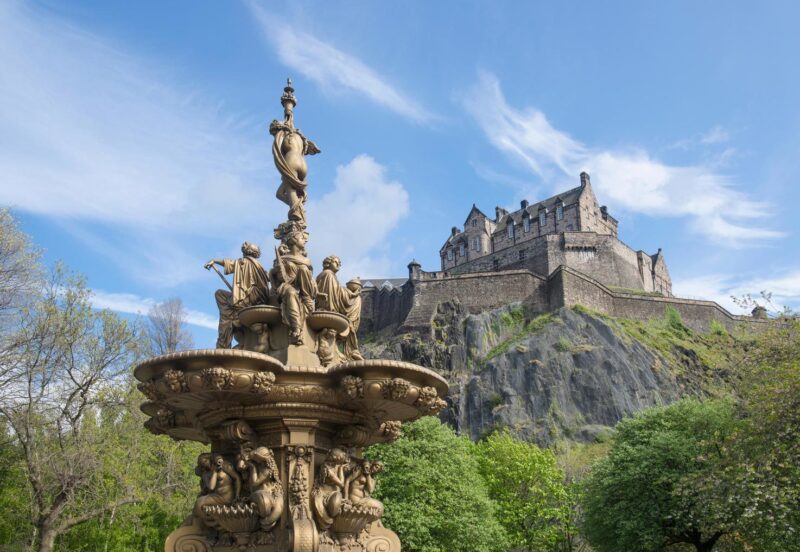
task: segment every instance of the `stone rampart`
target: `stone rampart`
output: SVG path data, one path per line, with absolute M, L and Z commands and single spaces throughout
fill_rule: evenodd
M 713 301 L 687 299 L 654 295 L 642 295 L 611 290 L 598 281 L 576 270 L 563 266 L 557 269 L 548 280 L 550 291 L 550 307 L 554 310 L 563 306 L 571 306 L 579 304 L 606 314 L 618 317 L 644 321 L 664 317 L 665 309 L 669 306 L 677 310 L 686 326 L 695 331 L 707 333 L 713 319 L 722 324 L 729 332 L 744 324 L 764 324 L 765 320 L 757 320 L 750 316 L 734 315 Z
M 409 282 L 413 288 L 413 299 L 410 311 L 402 325 L 411 328 L 424 328 L 429 327 L 437 306 L 441 302 L 456 300 L 471 312 L 475 313 L 494 308 L 516 301 L 527 301 L 535 310 L 548 311 L 547 288 L 547 280 L 526 270 L 511 270 L 506 271 L 458 275 L 451 275 L 447 273 L 421 273 L 420 278 Z
M 475 313 L 494 308 L 513 302 L 522 301 L 538 312 L 552 311 L 564 306 L 582 305 L 608 315 L 644 321 L 663 317 L 667 306 L 676 308 L 687 327 L 700 332 L 708 332 L 713 319 L 730 331 L 744 324 L 759 325 L 765 322 L 749 316 L 734 315 L 713 301 L 686 299 L 649 294 L 628 293 L 609 288 L 601 282 L 576 269 L 562 265 L 556 268 L 547 279 L 524 269 L 507 270 L 453 275 L 452 271 L 434 272 L 412 271 L 410 280 L 400 288 L 386 289 L 365 289 L 363 293 L 362 326 L 364 331 L 378 330 L 394 324 L 416 330 L 429 328 L 437 306 L 442 302 L 456 300 L 469 311 Z

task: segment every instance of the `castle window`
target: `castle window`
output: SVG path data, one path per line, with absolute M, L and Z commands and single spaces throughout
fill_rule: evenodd
M 520 261 L 525 260 L 526 256 L 526 252 L 525 250 L 521 250 L 518 252 L 518 256 Z
M 539 213 L 539 223 L 540 227 L 544 227 L 546 224 L 547 217 L 546 215 L 546 211 L 542 210 Z
M 493 258 L 493 268 L 494 270 L 498 270 L 500 266 L 500 262 L 499 259 L 495 258 L 494 260 Z
M 556 216 L 557 220 L 561 220 L 564 218 L 563 205 L 558 205 L 556 208 Z
M 507 226 L 507 234 L 509 239 L 514 239 L 514 236 L 515 230 L 513 221 L 509 221 L 508 225 Z
M 466 253 L 465 251 L 465 247 L 464 243 L 461 243 L 459 246 L 459 255 L 462 257 L 464 257 Z
M 454 249 L 450 248 L 447 251 L 447 259 L 451 261 L 453 260 L 453 250 Z
M 475 227 L 477 226 L 477 221 L 478 223 L 477 219 L 473 219 L 472 222 L 472 226 Z
M 473 240 L 473 248 L 474 250 L 479 252 L 481 251 L 481 247 L 480 238 L 478 237 L 474 237 Z
M 528 216 L 523 217 L 523 224 L 524 232 L 527 233 L 530 231 L 530 220 Z

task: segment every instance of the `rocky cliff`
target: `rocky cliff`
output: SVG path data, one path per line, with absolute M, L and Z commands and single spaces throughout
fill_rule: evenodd
M 362 350 L 366 356 L 406 360 L 431 367 L 447 377 L 450 382 L 449 407 L 441 416 L 459 431 L 476 439 L 497 427 L 507 427 L 523 438 L 546 444 L 562 438 L 590 441 L 605 433 L 623 417 L 645 408 L 668 403 L 680 397 L 702 393 L 725 376 L 712 368 L 710 336 L 695 335 L 680 324 L 680 319 L 657 321 L 648 325 L 612 319 L 580 308 L 563 309 L 551 314 L 530 314 L 522 303 L 514 303 L 501 308 L 477 314 L 469 314 L 457 301 L 438 304 L 429 336 L 389 329 L 362 337 Z M 717 339 L 728 339 L 721 332 Z

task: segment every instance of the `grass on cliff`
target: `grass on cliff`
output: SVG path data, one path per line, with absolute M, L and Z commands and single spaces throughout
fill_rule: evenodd
M 541 329 L 553 321 L 554 317 L 552 313 L 546 313 L 527 320 L 523 307 L 519 307 L 502 313 L 499 319 L 499 324 L 502 326 L 496 330 L 499 335 L 511 335 L 496 345 L 483 357 L 482 362 L 484 363 L 508 351 L 512 346 L 516 345 L 522 341 L 527 337 Z
M 729 334 L 719 321 L 710 325 L 710 331 L 705 334 L 693 331 L 683 323 L 680 313 L 672 307 L 667 306 L 662 318 L 643 321 L 614 317 L 601 313 L 577 304 L 572 310 L 605 320 L 619 337 L 629 342 L 634 340 L 657 352 L 669 361 L 674 373 L 679 374 L 688 357 L 695 356 L 703 365 L 712 370 L 722 370 L 730 365 L 731 355 L 739 343 L 739 339 Z

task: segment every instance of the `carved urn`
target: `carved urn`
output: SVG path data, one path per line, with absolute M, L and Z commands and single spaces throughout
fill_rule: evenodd
M 274 236 L 280 241 L 271 270 L 262 268 L 259 248 L 245 242 L 242 259 L 208 261 L 207 268 L 222 266 L 226 274 L 234 274 L 234 282 L 215 294 L 220 311 L 220 338 L 215 349 L 190 350 L 160 356 L 143 362 L 133 371 L 147 400 L 141 408 L 150 417 L 145 426 L 153 433 L 206 443 L 210 451 L 199 456 L 196 469 L 202 490 L 189 517 L 166 539 L 165 552 L 232 552 L 239 549 L 257 552 L 400 552 L 400 540 L 380 523 L 384 505 L 371 496 L 382 465 L 363 459 L 363 447 L 399 438 L 401 422 L 437 414 L 445 405 L 446 381 L 432 370 L 403 361 L 363 359 L 358 350 L 356 334 L 360 317 L 360 284 L 340 286 L 336 277 L 338 258 L 328 256 L 316 280 L 304 251 L 306 186 L 303 156 L 320 151 L 293 127 L 294 94 L 290 82 L 281 98 L 285 119 L 272 122 L 273 153 L 282 181 L 277 197 L 290 206 L 288 220 L 277 226 Z

